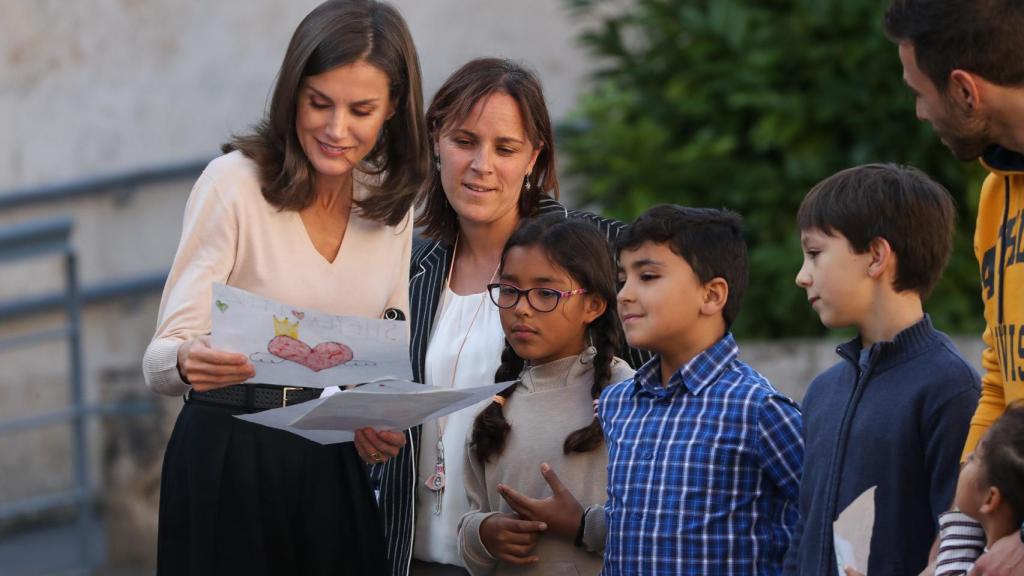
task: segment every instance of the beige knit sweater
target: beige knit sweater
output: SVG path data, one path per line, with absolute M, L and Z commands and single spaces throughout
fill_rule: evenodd
M 511 428 L 502 454 L 481 465 L 467 446 L 464 473 L 470 510 L 459 522 L 459 551 L 471 574 L 527 574 L 531 575 L 596 574 L 601 570 L 605 533 L 603 505 L 606 499 L 606 478 L 607 454 L 604 444 L 589 452 L 564 455 L 562 447 L 567 434 L 586 425 L 592 420 L 594 411 L 590 390 L 593 382 L 593 348 L 582 354 L 526 369 L 521 376 L 521 382 L 502 409 Z M 542 535 L 534 551 L 541 561 L 531 566 L 513 566 L 500 563 L 490 555 L 480 538 L 480 525 L 487 516 L 513 512 L 496 490 L 497 483 L 505 484 L 531 497 L 544 498 L 551 495 L 551 490 L 540 473 L 540 463 L 548 462 L 562 481 L 588 511 L 584 540 L 585 548 L 576 548 L 571 540 L 553 535 Z M 612 367 L 612 384 L 631 377 L 634 371 L 623 360 L 615 358 Z
M 155 336 L 144 354 L 143 371 L 147 385 L 159 394 L 181 395 L 190 387 L 181 380 L 177 368 L 177 349 L 183 341 L 211 332 L 212 283 L 221 282 L 291 305 L 319 310 L 331 314 L 379 317 L 386 308 L 397 307 L 408 317 L 408 275 L 413 227 L 410 214 L 404 222 L 393 228 L 364 218 L 353 208 L 341 247 L 333 262 L 328 262 L 313 246 L 297 211 L 280 211 L 263 199 L 255 163 L 237 151 L 212 160 L 195 184 L 186 207 L 181 240 L 163 292 Z M 353 194 L 356 199 L 366 198 L 370 191 L 359 180 L 367 177 L 357 173 Z

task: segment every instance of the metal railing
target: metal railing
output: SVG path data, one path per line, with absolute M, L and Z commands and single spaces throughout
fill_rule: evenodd
M 211 158 L 202 158 L 181 162 L 52 184 L 0 192 L 0 214 L 11 210 L 28 207 L 35 207 L 67 201 L 106 197 L 123 199 L 137 193 L 146 187 L 177 180 L 195 180 Z M 83 306 L 99 303 L 120 300 L 160 292 L 166 279 L 166 271 L 132 276 L 81 288 L 80 299 Z M 14 302 L 0 302 L 0 322 L 21 317 L 58 310 L 62 304 L 62 294 L 54 292 L 30 297 Z
M 55 510 L 74 510 L 77 557 L 75 565 L 66 567 L 91 573 L 103 562 L 103 555 L 96 547 L 96 495 L 90 474 L 88 420 L 100 416 L 120 416 L 152 413 L 156 402 L 123 402 L 107 404 L 91 404 L 86 401 L 82 355 L 82 311 L 85 306 L 98 303 L 129 300 L 160 292 L 166 277 L 166 271 L 130 276 L 83 287 L 78 284 L 76 253 L 71 242 L 73 223 L 71 217 L 63 216 L 0 227 L 0 266 L 25 260 L 57 257 L 63 261 L 63 287 L 59 290 L 0 302 L 0 323 L 44 313 L 64 312 L 64 322 L 60 327 L 15 334 L 0 338 L 0 353 L 63 339 L 67 342 L 68 358 L 67 379 L 70 392 L 68 405 L 48 412 L 0 421 L 0 436 L 62 424 L 70 424 L 72 465 L 70 489 L 0 503 L 0 523 Z M 0 193 L 0 215 L 13 210 L 109 197 L 119 201 L 164 182 L 196 178 L 208 161 L 203 159 L 110 175 Z
M 22 417 L 0 422 L 0 435 L 67 422 L 70 423 L 72 454 L 72 482 L 69 490 L 14 501 L 0 505 L 0 521 L 28 514 L 72 506 L 77 506 L 79 557 L 85 569 L 91 568 L 96 560 L 91 552 L 90 526 L 93 512 L 94 496 L 89 477 L 88 446 L 86 419 L 87 414 L 83 382 L 81 340 L 81 306 L 77 280 L 76 257 L 69 240 L 72 227 L 72 221 L 67 217 L 10 226 L 0 230 L 0 265 L 23 260 L 55 255 L 63 260 L 64 284 L 58 304 L 63 308 L 66 318 L 65 324 L 58 328 L 34 331 L 0 339 L 0 352 L 35 345 L 46 341 L 66 339 L 68 352 L 68 373 L 70 405 L 66 408 L 46 413 Z
M 197 177 L 211 158 L 204 158 L 159 166 L 53 184 L 31 187 L 0 193 L 0 212 L 24 206 L 34 206 L 78 198 L 94 196 L 126 195 L 134 193 L 141 187 L 152 184 Z

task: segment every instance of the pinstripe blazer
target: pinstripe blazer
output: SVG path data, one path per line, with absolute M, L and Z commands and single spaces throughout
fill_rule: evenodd
M 379 490 L 379 504 L 385 530 L 388 558 L 393 576 L 407 576 L 413 549 L 415 518 L 415 497 L 418 467 L 418 453 L 421 428 L 416 427 L 406 432 L 407 444 L 396 457 L 371 469 L 372 480 Z M 451 246 L 440 241 L 428 241 L 414 248 L 411 256 L 410 285 L 411 335 L 410 350 L 414 381 L 423 382 L 428 341 L 435 318 L 442 291 L 447 282 L 453 252 Z M 618 221 L 604 218 L 585 211 L 569 210 L 548 196 L 541 196 L 537 215 L 562 212 L 568 218 L 580 219 L 595 225 L 611 243 L 626 226 Z M 650 354 L 629 348 L 620 354 L 633 366 L 638 367 L 650 358 Z

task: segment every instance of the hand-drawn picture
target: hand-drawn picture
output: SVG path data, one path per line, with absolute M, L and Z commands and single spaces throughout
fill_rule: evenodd
M 268 352 L 277 357 L 300 364 L 316 372 L 346 363 L 353 359 L 353 351 L 347 346 L 338 342 L 322 342 L 313 347 L 299 339 L 298 329 L 299 323 L 289 322 L 288 318 L 279 319 L 277 316 L 273 316 L 275 335 L 267 347 Z M 301 313 L 297 314 L 293 311 L 294 315 L 298 317 Z
M 326 387 L 361 383 L 384 376 L 412 378 L 408 355 L 406 322 L 331 315 L 311 309 L 299 309 L 235 288 L 215 283 L 213 290 L 213 316 L 212 339 L 223 349 L 246 353 L 257 372 L 250 382 L 296 386 Z

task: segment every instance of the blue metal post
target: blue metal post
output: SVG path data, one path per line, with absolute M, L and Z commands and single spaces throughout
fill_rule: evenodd
M 81 307 L 77 279 L 77 264 L 75 252 L 69 246 L 65 254 L 66 296 L 66 309 L 68 332 L 70 397 L 73 405 L 74 415 L 71 425 L 75 482 L 80 495 L 78 524 L 80 556 L 87 571 L 91 573 L 94 566 L 91 529 L 93 510 L 93 493 L 91 489 L 86 417 L 87 407 L 84 388 L 81 343 Z

